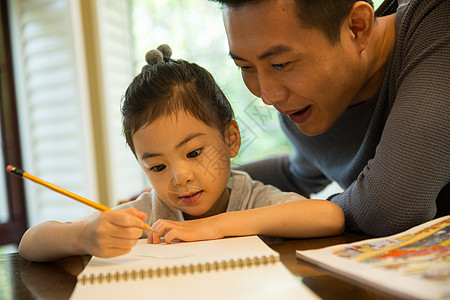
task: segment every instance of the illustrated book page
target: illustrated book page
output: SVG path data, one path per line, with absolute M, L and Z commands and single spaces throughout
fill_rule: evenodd
M 296 255 L 301 259 L 349 278 L 376 287 L 401 298 L 434 299 L 450 298 L 450 215 L 417 226 L 399 234 L 387 237 L 366 240 L 348 244 L 343 244 L 315 250 L 297 250 Z

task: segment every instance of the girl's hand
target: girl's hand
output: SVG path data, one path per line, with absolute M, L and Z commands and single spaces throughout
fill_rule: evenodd
M 131 248 L 136 245 L 138 239 L 142 236 L 146 214 L 134 208 L 106 211 L 95 217 L 87 221 L 80 235 L 80 246 L 89 254 L 105 258 L 122 255 L 130 252 Z
M 160 237 L 166 232 L 165 241 L 169 244 L 175 239 L 179 239 L 185 241 L 189 241 L 206 240 L 222 238 L 225 236 L 220 233 L 217 223 L 214 221 L 214 217 L 185 221 L 175 221 L 160 219 L 155 222 L 151 227 L 152 230 L 148 232 L 148 244 L 155 244 L 160 243 Z

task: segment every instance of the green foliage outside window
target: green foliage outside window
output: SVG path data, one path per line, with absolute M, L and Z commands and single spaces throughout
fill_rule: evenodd
M 173 51 L 172 58 L 181 58 L 198 64 L 210 71 L 232 104 L 242 137 L 242 145 L 238 157 L 232 160 L 234 164 L 240 164 L 264 158 L 289 152 L 291 147 L 285 136 L 281 131 L 278 121 L 278 113 L 274 108 L 267 106 L 249 92 L 243 83 L 240 72 L 228 54 L 228 46 L 219 6 L 206 0 L 198 1 L 163 0 L 154 1 L 142 0 L 132 0 L 132 8 L 133 34 L 135 50 L 136 74 L 140 71 L 145 62 L 144 58 L 147 50 L 154 49 L 161 44 L 169 44 Z

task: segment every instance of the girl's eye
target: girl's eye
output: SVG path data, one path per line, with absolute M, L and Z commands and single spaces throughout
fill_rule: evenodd
M 157 172 L 162 172 L 166 167 L 166 165 L 162 164 L 161 165 L 157 165 L 150 168 L 150 171 Z
M 186 156 L 188 158 L 194 158 L 198 157 L 202 152 L 203 150 L 204 149 L 201 148 L 197 149 L 188 153 Z

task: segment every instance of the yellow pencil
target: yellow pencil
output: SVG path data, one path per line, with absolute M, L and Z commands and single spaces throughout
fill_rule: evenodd
M 82 203 L 100 211 L 107 211 L 112 209 L 100 203 L 94 202 L 85 198 L 75 194 L 55 185 L 45 181 L 28 173 L 21 169 L 10 165 L 8 165 L 6 169 L 8 173 L 13 174 L 19 177 L 25 178 L 44 186 L 54 191 L 64 195 Z M 146 223 L 142 229 L 149 228 L 149 227 Z

